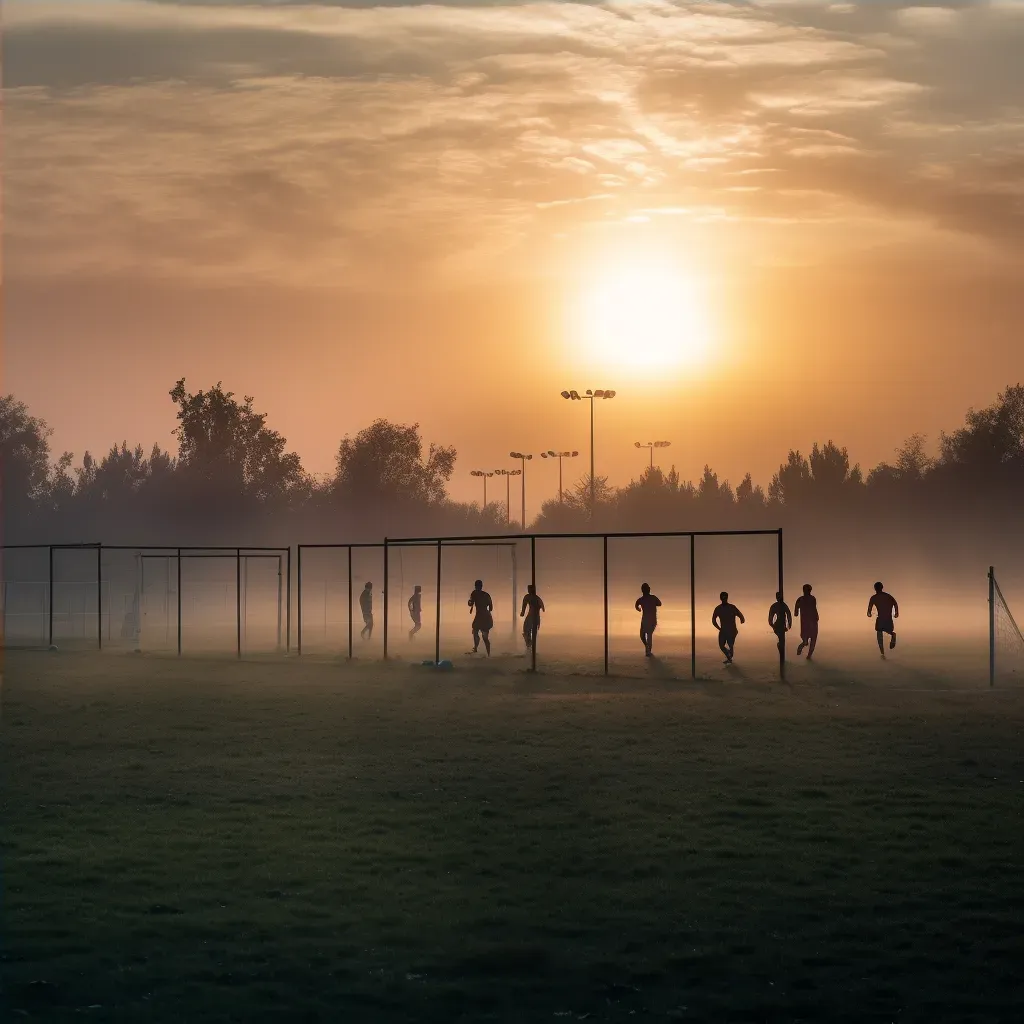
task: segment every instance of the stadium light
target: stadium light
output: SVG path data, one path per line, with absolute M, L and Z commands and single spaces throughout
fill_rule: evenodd
M 541 453 L 541 458 L 550 459 L 558 458 L 559 462 L 559 504 L 563 504 L 563 489 L 562 460 L 566 458 L 573 458 L 578 457 L 579 451 L 570 451 L 558 452 L 551 450 L 545 453 Z
M 653 471 L 653 453 L 655 448 L 666 448 L 671 446 L 671 441 L 656 441 L 643 444 L 637 441 L 634 446 L 638 449 L 650 449 L 650 467 Z
M 532 460 L 533 454 L 524 454 L 520 452 L 510 452 L 508 457 L 521 460 L 522 492 L 522 529 L 524 533 L 526 529 L 526 513 L 525 490 L 525 472 L 526 462 Z
M 495 469 L 494 474 L 500 476 L 506 477 L 507 491 L 506 509 L 507 511 L 507 523 L 510 527 L 511 522 L 510 513 L 510 489 L 511 477 L 521 475 L 523 470 Z
M 560 393 L 564 400 L 579 401 L 589 400 L 591 404 L 590 411 L 590 448 L 591 516 L 593 516 L 596 503 L 596 492 L 594 446 L 594 399 L 609 400 L 616 396 L 616 391 L 603 389 L 593 390 L 588 389 L 582 396 L 575 390 L 564 390 Z
M 486 510 L 488 504 L 487 499 L 487 479 L 494 476 L 495 472 L 490 472 L 478 470 L 470 470 L 470 475 L 474 477 L 483 478 L 483 509 Z

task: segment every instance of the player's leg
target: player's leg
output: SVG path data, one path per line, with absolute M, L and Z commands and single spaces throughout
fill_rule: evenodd
M 890 632 L 890 638 L 891 636 L 889 647 L 890 649 L 894 649 L 896 647 L 897 639 L 895 631 L 894 630 Z
M 884 641 L 884 631 L 880 628 L 876 628 L 876 637 L 878 648 L 883 659 L 885 658 Z
M 479 645 L 480 638 L 480 634 L 478 628 L 474 626 L 472 630 L 473 644 L 472 652 L 477 653 Z
M 795 655 L 800 656 L 807 645 L 809 640 L 808 631 L 801 623 L 801 638 Z
M 491 647 L 489 637 L 489 630 L 485 629 L 482 632 L 482 636 L 486 652 L 489 657 L 491 653 Z
M 720 650 L 726 658 L 726 664 L 731 660 L 731 655 L 729 651 L 729 644 L 727 635 L 723 632 L 719 630 L 719 637 L 718 639 Z
M 808 645 L 807 660 L 811 660 L 816 646 L 817 638 L 817 631 L 816 629 L 809 635 Z

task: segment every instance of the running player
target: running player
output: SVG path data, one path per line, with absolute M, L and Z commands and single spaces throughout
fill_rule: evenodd
M 784 654 L 785 639 L 786 633 L 792 628 L 793 616 L 788 606 L 784 601 L 781 593 L 776 593 L 776 601 L 769 610 L 768 620 L 770 627 L 777 636 L 779 653 Z
M 719 632 L 719 646 L 726 659 L 724 664 L 731 664 L 733 660 L 735 643 L 738 636 L 737 618 L 740 623 L 745 623 L 745 619 L 742 613 L 736 606 L 728 603 L 728 592 L 721 592 L 720 596 L 721 604 L 713 611 L 712 624 Z
M 371 639 L 374 625 L 373 614 L 372 582 L 367 582 L 359 598 L 360 609 L 364 620 L 364 626 L 360 634 L 361 638 L 365 640 Z
M 807 660 L 811 660 L 815 648 L 818 635 L 818 624 L 819 620 L 816 599 L 812 594 L 812 586 L 804 583 L 802 596 L 797 599 L 794 610 L 794 615 L 800 619 L 800 629 L 801 641 L 797 649 L 798 656 L 807 648 Z
M 541 613 L 546 611 L 543 600 L 536 593 L 535 586 L 531 583 L 527 588 L 527 593 L 523 599 L 520 618 L 524 618 L 523 631 L 523 637 L 527 649 L 531 649 L 535 642 L 541 619 Z
M 410 640 L 421 630 L 421 604 L 422 602 L 421 585 L 415 585 L 413 593 L 407 602 L 407 606 L 413 625 L 408 634 Z
M 662 604 L 659 598 L 651 593 L 650 585 L 645 582 L 641 587 L 642 594 L 635 603 L 635 609 L 641 613 L 640 637 L 645 649 L 645 656 L 652 657 L 653 634 L 657 627 L 657 610 Z
M 890 635 L 889 649 L 894 649 L 897 641 L 894 625 L 894 618 L 899 618 L 899 609 L 898 604 L 894 597 L 884 591 L 883 582 L 875 582 L 874 587 L 875 592 L 868 601 L 867 616 L 871 618 L 873 609 L 877 612 L 875 626 L 878 646 L 882 660 L 886 658 L 883 637 L 886 632 Z
M 470 610 L 474 615 L 472 626 L 472 631 L 474 644 L 472 653 L 477 653 L 481 636 L 488 656 L 491 652 L 489 633 L 493 626 L 493 604 L 490 595 L 483 590 L 483 584 L 481 580 L 477 580 L 467 603 Z

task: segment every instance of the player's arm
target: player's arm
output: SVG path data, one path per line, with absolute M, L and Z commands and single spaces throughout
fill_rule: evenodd
M 546 609 L 543 600 L 538 598 L 538 610 L 541 612 L 546 612 Z
M 655 597 L 654 599 L 656 608 L 657 607 L 661 607 L 662 605 L 660 598 Z
M 898 603 L 894 598 L 893 600 L 894 618 L 899 618 L 899 608 Z
M 745 618 L 742 613 L 737 607 L 737 615 L 741 624 L 745 624 Z
M 799 618 L 801 611 L 801 606 L 802 598 L 798 598 L 795 603 L 794 610 L 794 616 Z
M 793 617 L 787 606 L 784 605 L 786 617 L 786 626 L 787 630 L 791 629 L 793 625 Z
M 635 603 L 635 610 L 639 612 L 641 611 L 641 598 L 638 598 Z
M 526 612 L 527 606 L 528 595 L 524 595 L 522 603 L 520 617 L 524 617 Z
M 872 595 L 869 600 L 867 608 L 867 617 L 872 617 L 872 612 L 876 605 L 877 601 L 877 595 Z
M 716 608 L 713 614 L 712 619 L 712 624 L 715 629 L 721 630 L 721 624 L 719 614 L 719 610 Z

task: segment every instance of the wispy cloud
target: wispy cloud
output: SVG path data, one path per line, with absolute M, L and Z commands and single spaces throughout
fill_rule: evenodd
M 871 208 L 920 228 L 972 236 L 1020 254 L 1024 237 L 1020 162 L 1024 157 L 1024 68 L 1024 19 L 994 6 L 843 5 L 794 0 L 749 3 L 688 0 L 610 0 L 604 3 L 233 3 L 127 0 L 9 1 L 6 13 L 6 225 L 9 273 L 27 275 L 122 273 L 312 284 L 346 281 L 410 280 L 500 265 L 503 255 L 590 222 L 670 209 L 699 223 L 714 209 L 735 227 L 768 219 L 801 220 L 793 191 L 818 196 L 805 219 L 808 225 Z

